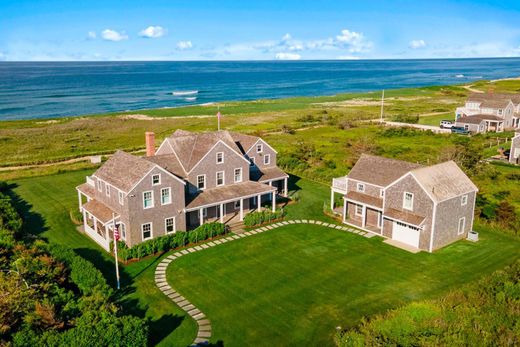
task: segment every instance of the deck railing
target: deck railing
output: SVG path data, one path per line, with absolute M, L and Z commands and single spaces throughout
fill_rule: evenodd
M 109 241 L 99 234 L 92 228 L 86 223 L 84 223 L 84 227 L 85 233 L 101 246 L 107 251 L 109 251 Z
M 345 191 L 347 190 L 347 181 L 345 177 L 342 177 L 338 178 L 333 178 L 333 188 L 338 190 Z
M 86 183 L 91 186 L 94 187 L 95 187 L 95 183 L 91 176 L 86 176 Z

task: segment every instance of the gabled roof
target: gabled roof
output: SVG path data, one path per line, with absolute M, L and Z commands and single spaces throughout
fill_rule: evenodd
M 460 117 L 455 121 L 459 123 L 474 124 L 479 124 L 487 120 L 494 121 L 503 121 L 504 119 L 500 117 L 493 115 L 486 115 L 479 114 L 475 115 L 472 115 L 464 117 Z
M 411 170 L 422 167 L 422 165 L 399 160 L 364 154 L 363 153 L 347 176 L 348 178 L 361 181 L 378 186 L 384 187 L 393 182 Z
M 229 132 L 233 139 L 237 145 L 241 150 L 241 151 L 244 155 L 260 138 L 256 136 L 247 135 L 233 132 Z
M 510 101 L 514 104 L 520 103 L 520 94 L 504 93 L 473 93 L 468 97 L 467 101 L 472 102 L 481 102 L 481 107 L 498 108 L 506 108 Z
M 167 171 L 180 178 L 187 178 L 187 174 L 180 163 L 175 154 L 167 154 L 165 155 L 159 155 L 147 157 L 142 158 L 146 160 L 154 163 L 161 167 Z
M 434 201 L 439 202 L 478 190 L 478 189 L 463 171 L 458 166 L 455 162 L 450 161 L 431 166 L 419 168 L 410 172 L 425 191 Z
M 108 159 L 93 175 L 104 181 L 125 192 L 129 192 L 152 168 L 156 166 L 155 164 L 140 157 L 118 150 L 115 154 Z
M 202 133 L 194 133 L 182 130 L 176 130 L 173 134 L 166 139 L 169 143 L 176 154 L 183 169 L 188 173 L 194 168 L 217 143 L 222 142 L 242 157 L 242 152 L 235 142 L 233 138 L 228 131 L 221 131 Z

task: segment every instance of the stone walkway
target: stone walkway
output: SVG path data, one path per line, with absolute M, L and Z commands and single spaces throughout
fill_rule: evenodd
M 377 235 L 346 226 L 312 220 L 289 220 L 272 224 L 238 234 L 230 234 L 225 237 L 185 249 L 177 251 L 171 255 L 162 260 L 158 265 L 155 272 L 155 282 L 158 288 L 176 304 L 195 320 L 198 326 L 197 336 L 193 342 L 193 346 L 198 346 L 207 345 L 211 336 L 211 324 L 208 318 L 201 311 L 185 298 L 178 293 L 167 283 L 166 276 L 166 270 L 169 264 L 175 260 L 185 255 L 232 241 L 238 239 L 261 233 L 265 231 L 275 229 L 282 226 L 293 224 L 314 224 L 360 235 L 369 238 Z

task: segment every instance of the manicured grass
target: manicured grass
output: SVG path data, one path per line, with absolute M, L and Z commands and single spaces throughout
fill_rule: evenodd
M 451 113 L 448 113 L 444 114 L 429 116 L 425 116 L 419 117 L 418 125 L 419 124 L 435 126 L 439 126 L 441 121 L 443 120 L 447 120 L 454 121 L 454 115 Z
M 185 256 L 172 263 L 167 270 L 168 282 L 204 312 L 212 322 L 212 342 L 230 346 L 296 346 L 307 345 L 318 346 L 331 345 L 336 326 L 350 327 L 358 323 L 361 317 L 383 311 L 417 299 L 433 298 L 502 267 L 518 258 L 519 240 L 502 235 L 481 230 L 479 243 L 460 241 L 433 254 L 412 254 L 383 243 L 381 238 L 366 239 L 360 236 L 314 225 L 290 225 Z

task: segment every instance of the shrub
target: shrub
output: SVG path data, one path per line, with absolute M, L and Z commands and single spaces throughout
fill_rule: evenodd
M 413 124 L 417 124 L 419 120 L 419 116 L 415 115 L 395 115 L 390 118 L 391 121 L 403 123 Z
M 274 220 L 282 218 L 285 214 L 284 209 L 278 209 L 274 212 L 268 211 L 254 212 L 247 214 L 244 218 L 244 225 L 247 227 L 252 227 L 258 225 Z

